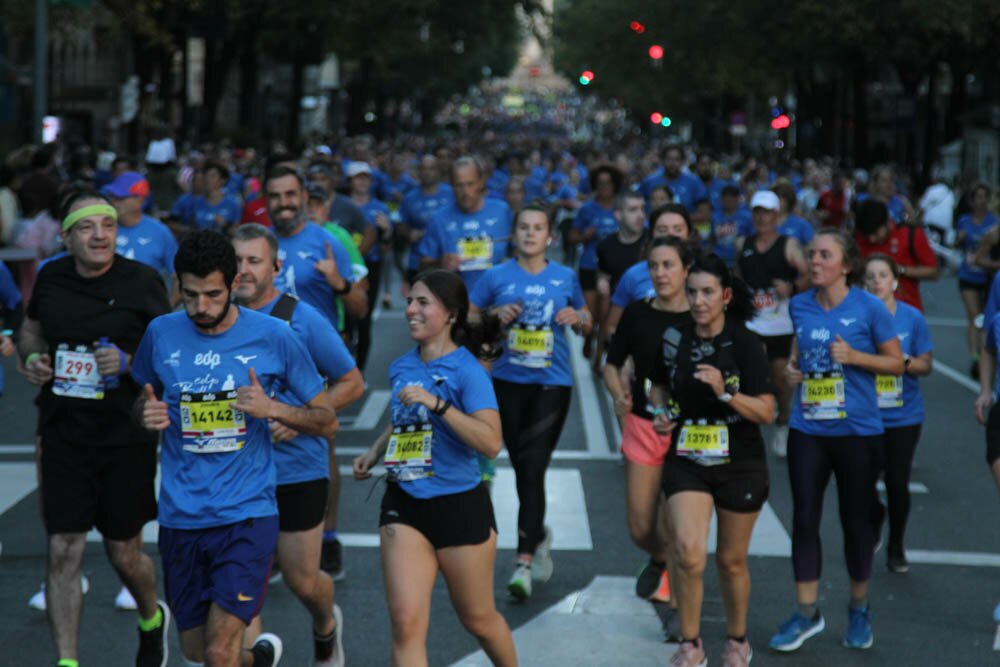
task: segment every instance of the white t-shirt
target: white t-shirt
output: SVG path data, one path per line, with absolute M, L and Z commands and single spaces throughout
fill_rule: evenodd
M 955 198 L 951 189 L 943 183 L 936 183 L 927 188 L 920 200 L 919 206 L 923 213 L 923 219 L 925 223 L 948 229 L 952 228 L 955 203 Z
M 146 164 L 154 164 L 161 165 L 176 161 L 176 151 L 174 142 L 170 137 L 158 140 L 151 140 L 148 147 L 145 159 Z

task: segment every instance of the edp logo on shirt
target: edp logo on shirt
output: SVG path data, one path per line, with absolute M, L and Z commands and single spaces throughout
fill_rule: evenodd
M 207 366 L 212 369 L 221 364 L 221 359 L 220 355 L 209 350 L 208 352 L 200 353 L 195 356 L 194 363 L 196 365 L 203 366 Z

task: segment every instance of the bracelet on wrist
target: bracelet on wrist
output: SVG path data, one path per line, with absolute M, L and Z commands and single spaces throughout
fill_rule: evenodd
M 439 416 L 443 416 L 452 405 L 451 400 L 445 400 L 439 409 L 435 409 L 434 413 Z
M 666 408 L 663 406 L 658 406 L 653 409 L 651 413 L 653 415 L 654 419 L 655 417 L 666 413 Z
M 25 359 L 24 362 L 25 367 L 29 366 L 33 361 L 41 357 L 41 353 L 37 352 L 30 353 Z

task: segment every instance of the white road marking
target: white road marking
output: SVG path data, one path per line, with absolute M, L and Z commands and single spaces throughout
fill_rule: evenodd
M 929 490 L 927 486 L 918 482 L 910 482 L 908 486 L 910 493 L 917 494 L 929 494 Z M 884 493 L 886 490 L 885 484 L 883 480 L 879 480 L 877 483 L 877 490 Z
M 931 317 L 933 316 L 925 318 L 928 325 L 933 326 L 960 327 L 964 328 L 968 326 L 968 324 L 966 320 L 962 318 L 938 317 Z
M 753 531 L 748 554 L 758 556 L 791 557 L 791 539 L 769 503 L 765 503 L 758 518 Z M 713 511 L 708 537 L 708 553 L 714 553 L 716 548 L 717 520 Z
M 553 454 L 553 460 L 572 461 L 615 461 L 619 458 L 618 454 L 610 452 L 603 453 L 599 452 L 592 452 L 581 450 L 563 450 L 561 451 L 557 449 Z M 336 454 L 339 456 L 356 456 L 367 451 L 368 447 L 357 447 L 345 446 L 336 448 Z M 509 455 L 505 448 L 498 456 L 498 460 L 509 460 Z
M 618 667 L 622 665 L 664 665 L 676 650 L 675 646 L 664 644 L 661 624 L 651 604 L 636 597 L 633 592 L 634 578 L 618 576 L 596 576 L 586 588 L 572 593 L 514 631 L 513 635 L 522 667 L 549 667 L 553 665 L 587 665 L 591 667 Z M 454 663 L 452 667 L 488 667 L 491 663 L 481 650 Z
M 610 418 L 613 441 L 611 444 L 612 448 L 616 448 L 620 445 L 622 438 L 621 428 L 617 417 L 614 410 L 614 401 L 611 395 L 605 388 L 602 392 L 604 396 Z
M 553 535 L 552 550 L 566 550 L 589 551 L 593 548 L 585 497 L 580 471 L 576 469 L 550 468 L 546 473 L 546 525 L 551 527 Z M 517 520 L 518 502 L 513 468 L 498 467 L 492 490 L 492 497 L 499 534 L 498 547 L 502 549 L 515 549 L 517 545 Z M 345 546 L 378 547 L 378 535 L 362 533 L 343 534 L 339 536 Z M 351 475 L 351 466 L 339 466 L 342 475 Z M 384 468 L 378 467 L 372 471 L 374 475 L 384 474 Z
M 938 565 L 976 566 L 983 567 L 1000 567 L 1000 554 L 979 552 L 940 551 L 908 549 L 906 551 L 907 560 L 911 563 Z
M 348 431 L 368 431 L 376 428 L 391 399 L 391 390 L 372 390 L 364 403 L 358 415 L 354 418 L 352 422 L 343 426 L 341 430 Z
M 574 384 L 581 402 L 581 410 L 583 418 L 584 434 L 588 451 L 596 453 L 606 453 L 610 451 L 595 387 L 595 382 L 588 360 L 582 355 L 583 338 L 567 329 L 567 342 L 569 346 L 571 355 L 571 362 L 574 378 Z
M 34 445 L 28 444 L 13 444 L 11 445 L 0 445 L 0 454 L 34 454 Z
M 936 359 L 933 362 L 933 370 L 942 374 L 978 395 L 981 389 L 978 382 L 974 381 L 965 374 Z
M 36 468 L 34 463 L 17 462 L 0 464 L 0 516 L 19 502 L 36 488 Z

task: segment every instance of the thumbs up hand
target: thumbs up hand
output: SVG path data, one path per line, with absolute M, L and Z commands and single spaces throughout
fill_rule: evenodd
M 345 282 L 339 270 L 333 254 L 332 247 L 328 240 L 326 244 L 326 257 L 314 263 L 314 268 L 321 273 L 322 273 L 328 283 L 336 290 L 344 287 Z
M 831 355 L 834 361 L 842 365 L 850 365 L 852 361 L 854 351 L 846 341 L 838 334 L 835 339 L 835 342 L 831 343 Z
M 165 402 L 158 400 L 151 385 L 147 383 L 144 386 L 142 399 L 142 423 L 143 427 L 149 430 L 162 431 L 169 427 L 170 423 L 168 407 Z
M 254 369 L 250 367 L 248 371 L 250 384 L 242 386 L 237 388 L 237 401 L 231 404 L 232 407 L 257 418 L 272 418 L 271 410 L 273 406 L 273 400 L 269 397 L 259 381 Z

